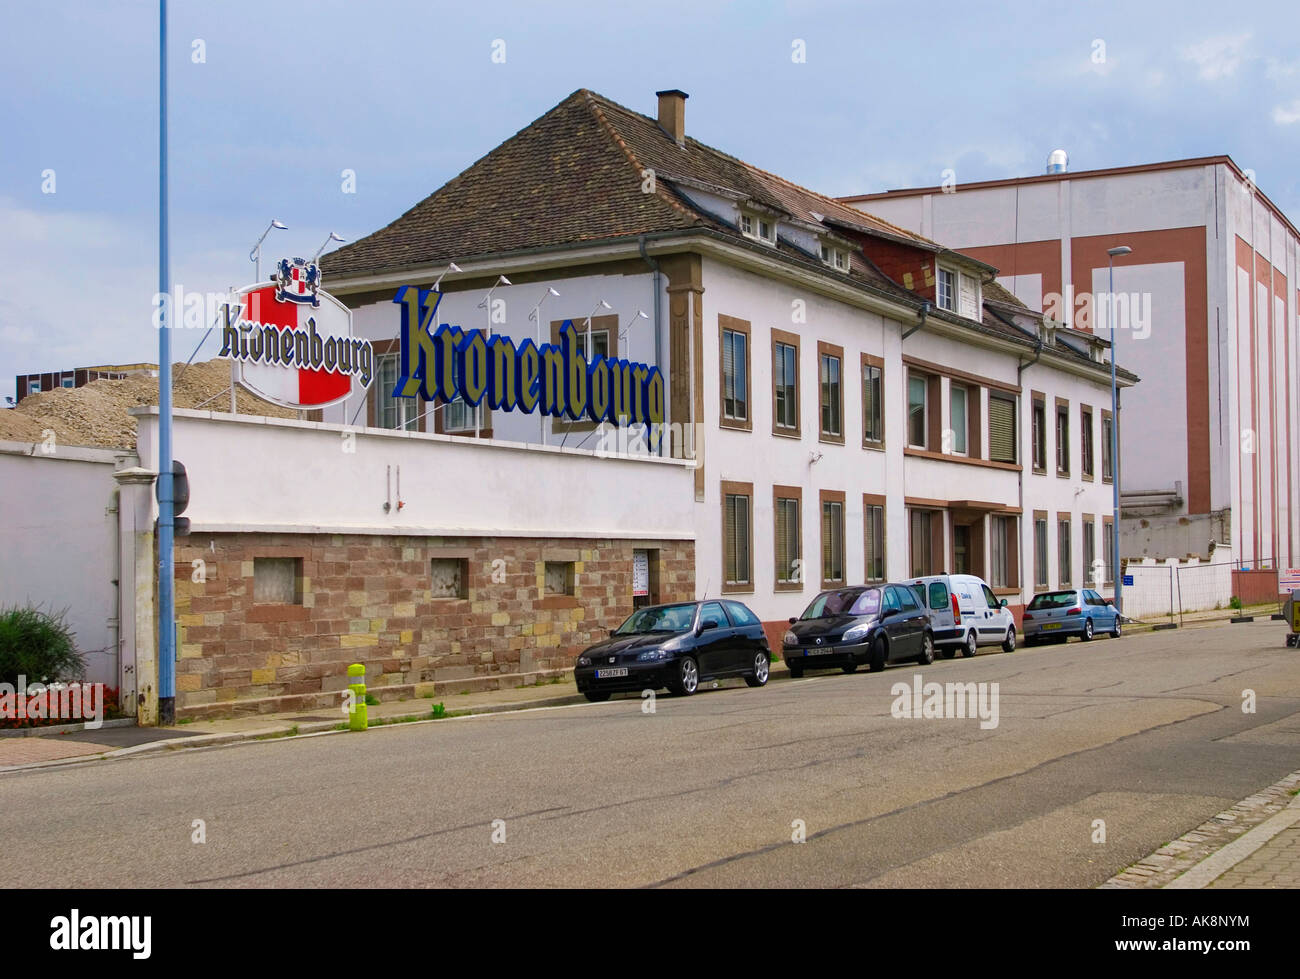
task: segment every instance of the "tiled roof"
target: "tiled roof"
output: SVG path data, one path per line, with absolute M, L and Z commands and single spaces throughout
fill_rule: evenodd
M 653 120 L 585 89 L 577 91 L 387 226 L 322 258 L 321 265 L 327 276 L 358 275 L 490 255 L 700 227 L 742 237 L 733 226 L 700 209 L 670 187 L 675 178 L 713 186 L 810 224 L 817 221 L 814 212 L 855 230 L 909 239 L 932 251 L 935 243 L 741 161 L 688 137 L 681 147 Z M 901 296 L 910 295 L 856 256 L 851 275 Z M 656 171 L 656 192 L 643 193 L 643 169 Z

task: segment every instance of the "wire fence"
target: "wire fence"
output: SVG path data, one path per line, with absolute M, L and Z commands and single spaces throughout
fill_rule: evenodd
M 1251 607 L 1267 609 L 1281 615 L 1286 597 L 1291 587 L 1300 587 L 1300 580 L 1293 576 L 1294 569 L 1280 569 L 1273 560 L 1216 560 L 1204 561 L 1194 558 L 1187 561 L 1161 561 L 1126 562 L 1123 567 L 1123 608 L 1125 616 L 1148 622 L 1182 623 L 1186 614 L 1222 610 L 1226 613 Z

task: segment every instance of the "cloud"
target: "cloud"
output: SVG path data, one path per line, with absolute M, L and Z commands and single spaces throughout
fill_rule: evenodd
M 1290 125 L 1300 122 L 1300 99 L 1296 99 L 1288 105 L 1278 106 L 1273 109 L 1273 119 L 1276 124 L 1281 126 Z
M 1182 51 L 1183 60 L 1197 64 L 1197 73 L 1202 80 L 1214 81 L 1230 77 L 1235 73 L 1245 59 L 1245 48 L 1252 35 L 1248 32 L 1242 34 L 1214 36 L 1196 44 L 1184 47 Z

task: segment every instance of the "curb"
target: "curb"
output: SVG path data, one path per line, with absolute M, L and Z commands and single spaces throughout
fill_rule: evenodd
M 1099 889 L 1144 889 L 1151 888 L 1196 889 L 1204 887 L 1260 847 L 1285 827 L 1278 823 L 1276 829 L 1257 835 L 1252 834 L 1270 824 L 1279 815 L 1294 813 L 1287 826 L 1300 819 L 1300 797 L 1291 796 L 1292 791 L 1300 787 L 1299 770 L 1220 813 L 1116 874 L 1100 885 Z M 1207 869 L 1228 862 L 1200 884 L 1201 874 L 1191 877 L 1187 883 L 1176 883 L 1227 850 L 1227 856 Z
M 86 722 L 74 722 L 67 724 L 0 730 L 0 738 L 10 738 L 69 734 L 86 730 Z M 137 725 L 136 718 L 129 718 L 104 719 L 95 730 L 133 726 Z
M 1170 883 L 1165 885 L 1165 889 L 1203 889 L 1239 863 L 1260 849 L 1274 837 L 1300 820 L 1300 796 L 1296 796 L 1285 810 L 1277 813 L 1207 858 Z

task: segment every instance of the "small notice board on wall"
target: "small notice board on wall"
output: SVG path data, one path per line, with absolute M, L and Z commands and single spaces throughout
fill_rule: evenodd
M 645 550 L 634 550 L 632 570 L 633 598 L 647 597 L 649 593 L 649 574 L 648 555 Z

